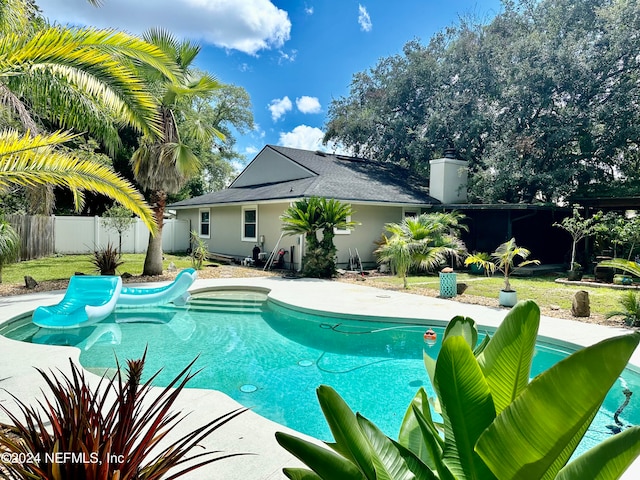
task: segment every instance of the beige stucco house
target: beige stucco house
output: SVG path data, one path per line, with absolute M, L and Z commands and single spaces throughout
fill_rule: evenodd
M 338 250 L 338 265 L 344 267 L 356 250 L 364 266 L 375 266 L 374 250 L 387 222 L 400 222 L 405 216 L 422 213 L 441 203 L 443 199 L 430 196 L 426 187 L 412 183 L 404 170 L 394 165 L 374 162 L 360 158 L 277 146 L 266 145 L 226 189 L 172 204 L 167 207 L 175 210 L 178 219 L 189 220 L 191 227 L 207 244 L 210 252 L 230 256 L 240 260 L 251 256 L 256 246 L 268 254 L 275 249 L 285 248 L 287 265 L 297 269 L 304 252 L 304 237 L 283 235 L 280 215 L 296 200 L 312 196 L 334 198 L 352 205 L 354 212 L 352 220 L 359 224 L 353 231 L 338 231 L 334 241 Z M 432 161 L 431 190 L 447 196 L 446 203 L 461 203 L 466 201 L 466 163 L 451 157 Z

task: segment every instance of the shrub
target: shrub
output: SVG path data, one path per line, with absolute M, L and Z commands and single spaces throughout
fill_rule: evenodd
M 122 258 L 119 252 L 115 249 L 111 243 L 108 243 L 106 247 L 94 251 L 91 262 L 96 268 L 100 275 L 116 275 L 116 269 L 124 263 L 121 259 Z
M 640 295 L 633 291 L 625 291 L 620 297 L 619 302 L 620 310 L 613 311 L 606 313 L 606 318 L 611 318 L 615 316 L 622 316 L 626 325 L 636 327 L 640 326 Z
M 47 398 L 36 407 L 26 405 L 14 396 L 20 414 L 13 414 L 4 404 L 0 406 L 14 424 L 8 431 L 0 431 L 0 452 L 10 453 L 6 456 L 0 455 L 0 463 L 11 479 L 17 479 L 154 480 L 164 478 L 170 470 L 173 479 L 209 463 L 241 454 L 223 454 L 209 452 L 186 456 L 198 443 L 214 431 L 243 412 L 243 408 L 229 412 L 184 435 L 172 444 L 159 448 L 158 444 L 184 417 L 170 409 L 186 384 L 195 374 L 189 372 L 195 359 L 159 394 L 152 392 L 151 382 L 159 372 L 140 385 L 146 355 L 146 351 L 141 359 L 128 361 L 126 381 L 122 378 L 119 367 L 116 377 L 108 381 L 103 377 L 94 391 L 87 383 L 83 371 L 71 361 L 71 375 L 48 374 L 38 369 L 53 394 L 53 399 Z M 56 453 L 67 453 L 75 455 L 75 461 L 55 462 Z

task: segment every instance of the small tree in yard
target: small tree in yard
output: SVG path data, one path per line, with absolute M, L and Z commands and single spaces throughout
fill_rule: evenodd
M 132 216 L 132 212 L 126 208 L 118 205 L 114 205 L 105 212 L 102 219 L 108 229 L 112 230 L 117 232 L 119 237 L 118 248 L 118 253 L 122 255 L 122 237 L 137 220 Z
M 594 233 L 597 227 L 598 219 L 595 217 L 587 218 L 583 218 L 579 212 L 578 207 L 574 206 L 572 216 L 564 218 L 560 223 L 554 223 L 553 225 L 561 228 L 567 231 L 572 236 L 572 248 L 570 268 L 571 271 L 581 270 L 581 266 L 576 263 L 576 247 L 578 242 L 588 236 Z

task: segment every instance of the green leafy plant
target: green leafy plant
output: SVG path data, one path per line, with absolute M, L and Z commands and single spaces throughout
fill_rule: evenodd
M 122 254 L 122 238 L 131 227 L 135 224 L 136 220 L 132 215 L 132 212 L 128 209 L 119 205 L 114 205 L 103 214 L 102 220 L 107 228 L 118 233 L 118 250 L 119 254 Z
M 606 318 L 611 318 L 617 316 L 621 316 L 626 324 L 626 325 L 635 327 L 640 326 L 640 296 L 638 293 L 629 290 L 624 292 L 619 299 L 619 310 L 611 311 L 606 314 Z
M 122 378 L 119 367 L 116 377 L 108 381 L 103 377 L 95 389 L 89 385 L 82 370 L 71 361 L 71 375 L 48 374 L 38 369 L 52 393 L 52 399 L 47 398 L 35 407 L 26 405 L 14 396 L 19 409 L 19 414 L 12 413 L 4 404 L 0 407 L 14 424 L 6 431 L 0 430 L 0 451 L 14 453 L 9 456 L 12 460 L 25 458 L 24 462 L 16 461 L 8 462 L 0 454 L 0 463 L 11 479 L 22 479 L 151 480 L 180 477 L 209 463 L 242 454 L 220 454 L 214 451 L 189 455 L 193 448 L 214 431 L 242 413 L 245 409 L 237 409 L 216 418 L 167 445 L 159 444 L 185 416 L 170 410 L 181 391 L 195 374 L 190 372 L 195 359 L 159 394 L 152 390 L 151 382 L 159 372 L 141 385 L 141 381 L 146 355 L 146 351 L 142 358 L 128 361 L 126 380 Z M 61 452 L 74 454 L 75 461 L 54 461 Z
M 555 223 L 552 225 L 561 228 L 568 232 L 571 236 L 572 240 L 572 245 L 570 265 L 571 265 L 571 271 L 581 270 L 580 264 L 576 262 L 576 248 L 579 241 L 595 233 L 599 221 L 598 217 L 583 218 L 579 211 L 578 207 L 574 206 L 572 213 L 572 216 L 563 218 L 560 223 Z
M 375 251 L 379 263 L 388 263 L 394 273 L 403 279 L 404 288 L 408 288 L 407 275 L 412 268 L 426 270 L 437 268 L 446 263 L 448 259 L 458 260 L 461 256 L 466 254 L 465 246 L 459 238 L 460 231 L 467 228 L 460 222 L 465 218 L 462 214 L 456 211 L 445 213 L 437 212 L 406 218 L 400 223 L 391 223 L 386 225 L 385 229 L 391 236 L 383 236 L 383 240 Z
M 441 350 L 436 361 L 425 355 L 425 364 L 437 395 L 431 402 L 442 415 L 443 423 L 434 421 L 426 391 L 421 387 L 405 414 L 397 442 L 388 437 L 363 416 L 353 413 L 336 392 L 327 386 L 318 387 L 318 399 L 335 440 L 327 448 L 281 432 L 276 433 L 277 442 L 312 469 L 284 468 L 285 475 L 292 479 L 449 479 L 505 480 L 516 479 L 534 479 L 581 480 L 585 478 L 617 479 L 640 453 L 640 427 L 632 427 L 610 438 L 570 462 L 571 457 L 611 387 L 625 366 L 640 341 L 640 333 L 611 338 L 576 352 L 530 381 L 529 376 L 540 319 L 540 310 L 534 302 L 526 301 L 517 304 L 508 314 L 491 339 L 478 343 L 477 327 L 472 319 L 455 316 L 445 332 Z
M 20 252 L 21 240 L 17 232 L 5 218 L 0 217 L 0 283 L 2 283 L 2 270 L 4 265 L 8 263 L 15 262 Z
M 90 260 L 98 272 L 102 275 L 116 275 L 116 269 L 124 263 L 122 260 L 121 254 L 115 249 L 111 243 L 109 243 L 101 249 L 95 250 Z
M 317 197 L 300 199 L 287 209 L 280 218 L 283 222 L 282 231 L 288 234 L 305 234 L 305 254 L 302 261 L 303 265 L 303 274 L 308 277 L 323 278 L 330 278 L 336 275 L 336 266 L 335 261 L 336 249 L 334 243 L 335 230 L 352 230 L 357 224 L 349 219 L 353 212 L 351 205 L 343 203 L 337 200 Z M 323 234 L 322 241 L 318 240 L 317 232 L 321 230 Z
M 508 292 L 513 291 L 509 281 L 510 275 L 517 269 L 530 264 L 540 264 L 539 260 L 526 260 L 531 252 L 526 248 L 517 246 L 515 238 L 511 238 L 510 240 L 498 246 L 496 250 L 491 255 L 491 260 L 487 260 L 477 254 L 468 256 L 465 260 L 465 265 L 477 265 L 485 269 L 488 274 L 493 274 L 497 269 L 504 274 L 504 284 L 503 291 Z M 523 261 L 517 265 L 514 264 L 516 257 L 520 257 Z
M 193 230 L 190 234 L 191 238 L 192 249 L 191 254 L 191 258 L 192 266 L 197 270 L 201 270 L 204 262 L 208 256 L 208 245 L 199 236 L 197 232 Z

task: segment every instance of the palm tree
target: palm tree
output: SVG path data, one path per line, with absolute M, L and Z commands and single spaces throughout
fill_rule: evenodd
M 200 161 L 182 140 L 178 128 L 177 118 L 189 114 L 190 100 L 195 97 L 208 94 L 222 85 L 207 74 L 194 74 L 191 66 L 200 51 L 200 47 L 184 41 L 178 41 L 167 32 L 162 30 L 152 30 L 143 36 L 150 43 L 154 44 L 175 61 L 180 71 L 176 78 L 170 78 L 159 70 L 146 68 L 141 70 L 157 94 L 162 134 L 161 138 L 145 135 L 131 160 L 135 179 L 149 195 L 158 228 L 157 236 L 150 235 L 143 271 L 145 275 L 162 275 L 162 225 L 168 194 L 177 192 L 189 178 L 199 172 Z M 213 128 L 198 122 L 188 122 L 192 127 L 188 134 L 211 138 L 215 136 L 223 138 L 222 134 Z
M 305 235 L 305 243 L 307 251 L 318 249 L 319 244 L 317 236 L 317 232 L 321 227 L 321 210 L 320 199 L 316 197 L 304 198 L 293 203 L 283 214 L 280 218 L 283 223 L 282 231 L 291 235 L 296 235 L 300 234 Z
M 75 137 L 68 133 L 60 132 L 47 135 L 22 135 L 14 131 L 0 132 L 0 191 L 14 185 L 54 185 L 69 188 L 73 193 L 76 209 L 81 208 L 83 201 L 83 191 L 91 191 L 109 196 L 141 218 L 149 229 L 154 233 L 156 226 L 153 213 L 141 194 L 132 185 L 109 168 L 93 162 L 80 160 L 70 153 L 55 148 Z
M 323 247 L 327 253 L 331 252 L 335 252 L 335 247 L 333 241 L 335 234 L 335 230 L 351 230 L 356 226 L 356 222 L 350 221 L 353 211 L 351 204 L 343 203 L 335 199 L 320 198 L 320 226 L 323 231 L 323 238 L 322 243 Z
M 145 212 L 143 219 L 151 231 L 155 233 L 155 226 L 149 217 L 144 199 L 134 193 L 133 186 L 110 171 L 101 169 L 99 165 L 80 162 L 74 157 L 59 153 L 53 154 L 50 148 L 71 138 L 68 133 L 59 132 L 50 137 L 45 135 L 30 142 L 28 137 L 38 135 L 40 128 L 34 117 L 44 118 L 51 124 L 60 128 L 72 128 L 89 133 L 103 142 L 107 149 L 114 150 L 119 143 L 118 127 L 127 124 L 148 135 L 161 136 L 155 100 L 137 74 L 137 63 L 148 64 L 170 76 L 174 76 L 173 64 L 160 49 L 136 37 L 112 30 L 99 30 L 88 28 L 69 28 L 45 25 L 32 0 L 1 0 L 0 5 L 0 103 L 20 121 L 26 133 L 19 139 L 16 132 L 7 129 L 2 139 L 11 139 L 13 144 L 2 146 L 6 156 L 0 160 L 4 166 L 3 175 L 12 179 L 6 182 L 28 186 L 76 185 L 76 194 L 82 190 L 93 190 L 100 193 L 119 192 L 118 196 L 134 203 L 136 212 Z M 21 162 L 32 180 L 25 181 L 9 174 L 6 167 Z M 56 178 L 55 182 L 34 179 L 40 171 L 48 179 Z M 19 143 L 28 150 L 23 151 L 13 148 Z M 79 174 L 85 176 L 81 186 L 77 184 Z M 46 153 L 38 161 L 37 154 L 42 151 Z M 54 166 L 44 163 L 55 159 Z M 49 148 L 41 149 L 43 141 Z
M 375 252 L 379 263 L 389 263 L 393 272 L 402 278 L 404 288 L 408 288 L 407 275 L 411 268 L 430 270 L 440 266 L 450 259 L 457 260 L 467 251 L 464 244 L 458 237 L 460 231 L 467 229 L 461 222 L 464 216 L 458 212 L 445 213 L 437 212 L 406 218 L 400 223 L 390 223 L 385 226 L 385 230 L 389 233 L 390 237 L 385 236 L 379 247 Z
M 619 310 L 611 311 L 606 314 L 607 319 L 617 316 L 622 316 L 626 325 L 635 327 L 640 326 L 640 297 L 635 291 L 625 291 L 620 297 L 618 302 Z
M 5 218 L 0 218 L 0 283 L 2 283 L 2 270 L 4 265 L 13 261 L 15 261 L 16 257 L 20 250 L 20 239 L 17 233 Z

